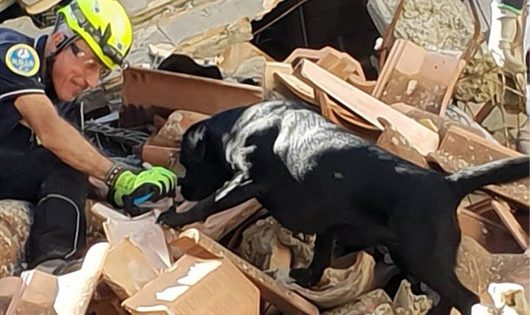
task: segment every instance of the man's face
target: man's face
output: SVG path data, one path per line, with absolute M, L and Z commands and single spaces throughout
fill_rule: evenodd
M 52 70 L 52 80 L 59 100 L 64 101 L 71 101 L 86 89 L 95 87 L 99 82 L 101 72 L 105 70 L 105 67 L 94 54 L 84 40 L 80 39 L 75 41 L 63 49 L 55 58 Z

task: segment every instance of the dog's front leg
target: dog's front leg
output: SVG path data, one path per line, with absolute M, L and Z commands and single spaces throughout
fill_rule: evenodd
M 313 286 L 319 282 L 325 269 L 330 265 L 332 252 L 333 248 L 334 238 L 333 234 L 329 233 L 325 233 L 321 234 L 317 234 L 315 244 L 313 258 L 308 268 L 292 269 L 290 272 L 290 277 L 294 278 L 297 283 L 305 287 Z
M 256 197 L 259 191 L 258 186 L 251 182 L 243 183 L 243 186 L 236 186 L 228 192 L 224 191 L 222 197 L 219 196 L 219 192 L 213 193 L 206 198 L 198 202 L 194 205 L 186 212 L 178 213 L 171 209 L 163 213 L 158 217 L 157 222 L 175 228 L 184 226 L 184 225 L 199 221 L 203 221 L 209 216 L 213 214 L 236 206 L 252 198 Z

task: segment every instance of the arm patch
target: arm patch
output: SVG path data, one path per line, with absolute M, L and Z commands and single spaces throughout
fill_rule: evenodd
M 40 65 L 40 60 L 38 55 L 34 48 L 24 43 L 12 45 L 7 51 L 5 58 L 5 63 L 8 69 L 14 73 L 23 76 L 27 77 L 31 77 L 35 75 L 39 71 Z

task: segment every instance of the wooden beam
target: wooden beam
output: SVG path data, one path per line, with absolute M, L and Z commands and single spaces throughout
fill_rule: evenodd
M 439 139 L 438 134 L 382 102 L 360 90 L 321 68 L 317 65 L 307 60 L 303 60 L 298 68 L 298 72 L 302 80 L 306 81 L 310 84 L 320 89 L 346 107 L 372 124 L 380 130 L 384 129 L 382 124 L 377 119 L 381 117 L 385 119 L 410 142 L 411 146 L 417 150 L 423 155 L 433 152 L 438 148 Z

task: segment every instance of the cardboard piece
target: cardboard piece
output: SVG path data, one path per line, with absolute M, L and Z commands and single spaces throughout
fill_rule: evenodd
M 515 157 L 522 156 L 522 154 L 503 146 L 491 143 L 485 139 L 457 126 L 450 126 L 440 146 L 439 150 L 428 158 L 436 162 L 446 171 L 452 173 L 471 166 L 483 164 L 491 161 L 509 157 Z M 524 208 L 530 209 L 530 184 L 528 179 L 522 179 L 522 180 L 501 185 L 490 185 L 485 187 L 486 190 L 518 204 Z
M 457 56 L 445 55 L 440 53 L 428 51 L 410 41 L 399 39 L 394 44 L 389 56 L 382 69 L 373 92 L 375 97 L 388 104 L 402 102 L 422 109 L 443 116 L 452 97 L 452 93 L 461 72 L 466 63 Z
M 159 275 L 159 271 L 155 269 L 151 263 L 138 246 L 134 245 L 127 237 L 118 244 L 113 247 L 109 252 L 103 270 L 103 276 L 108 285 L 112 288 L 116 295 L 122 299 L 128 298 L 136 293 L 150 281 Z
M 162 229 L 156 222 L 158 213 L 155 211 L 151 211 L 139 216 L 133 218 L 123 215 L 112 209 L 107 207 L 100 203 L 95 203 L 90 210 L 97 213 L 101 216 L 108 216 L 107 221 L 103 223 L 103 226 L 107 239 L 112 246 L 118 245 L 121 241 L 127 237 L 137 246 L 141 249 L 142 253 L 148 258 L 155 269 L 160 270 L 168 268 L 171 264 L 170 258 Z
M 235 83 L 219 80 L 158 70 L 151 70 L 129 67 L 123 73 L 123 82 L 122 95 L 123 105 L 120 110 L 120 122 L 122 126 L 127 127 L 137 126 L 152 122 L 154 115 L 159 114 L 166 117 L 176 109 L 198 112 L 203 114 L 212 115 L 231 108 L 252 104 L 263 100 L 263 93 L 262 88 L 244 84 Z
M 0 280 L 0 315 L 6 314 L 7 309 L 12 300 L 13 296 L 19 291 L 23 284 L 21 278 L 17 277 L 6 277 L 1 279 Z
M 22 272 L 21 277 L 23 283 L 13 297 L 5 315 L 20 315 L 24 314 L 47 315 L 56 315 L 55 311 L 53 308 L 54 303 L 58 290 L 57 278 L 55 276 L 36 270 Z
M 98 283 L 100 278 L 110 245 L 106 242 L 102 242 L 94 245 L 89 249 L 85 256 L 84 260 L 80 269 L 76 271 L 62 275 L 57 278 L 59 290 L 54 303 L 54 308 L 58 315 L 85 315 L 90 301 Z
M 193 256 L 206 259 L 226 257 L 240 269 L 259 289 L 264 299 L 272 303 L 279 309 L 288 314 L 319 314 L 319 309 L 295 293 L 287 289 L 278 282 L 267 275 L 249 263 L 217 243 L 196 229 L 188 229 L 180 234 L 178 239 L 172 241 L 170 245 L 178 248 Z
M 410 142 L 412 147 L 419 151 L 423 156 L 435 151 L 438 147 L 439 139 L 437 134 L 410 118 L 402 114 L 396 110 L 331 74 L 308 60 L 303 60 L 300 64 L 298 71 L 301 78 L 310 84 L 320 89 L 346 107 L 372 124 L 380 130 L 384 128 L 378 120 L 379 116 L 385 119 Z
M 259 315 L 259 290 L 227 259 L 202 259 L 188 255 L 184 255 L 168 270 L 146 285 L 142 290 L 121 304 L 133 315 L 139 314 L 204 315 Z

